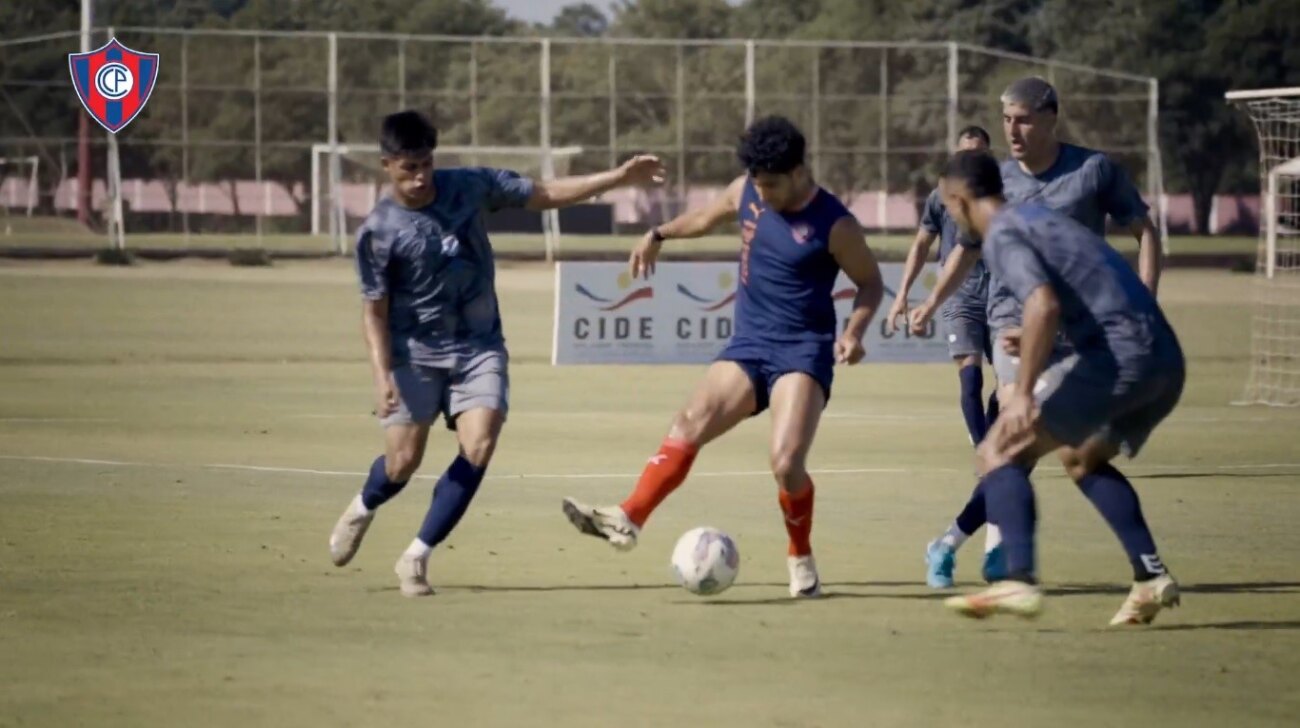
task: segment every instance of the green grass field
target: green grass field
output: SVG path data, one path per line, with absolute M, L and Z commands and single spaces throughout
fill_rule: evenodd
M 956 380 L 948 366 L 865 365 L 840 372 L 812 461 L 819 488 L 815 545 L 830 599 L 797 603 L 785 598 L 785 537 L 766 465 L 766 418 L 751 421 L 701 454 L 693 477 L 655 516 L 636 551 L 624 555 L 574 532 L 558 509 L 564 494 L 600 502 L 622 497 L 701 370 L 697 367 L 550 367 L 552 271 L 540 266 L 503 266 L 499 283 L 513 359 L 512 416 L 479 502 L 429 564 L 436 597 L 414 601 L 399 596 L 391 567 L 419 524 L 434 477 L 452 454 L 451 438 L 437 431 L 421 478 L 384 510 L 349 568 L 329 565 L 327 534 L 379 446 L 350 267 L 340 260 L 251 269 L 192 262 L 101 268 L 77 262 L 0 265 L 0 726 L 668 725 L 686 721 L 709 726 L 1290 726 L 1300 712 L 1300 528 L 1300 411 L 1228 406 L 1245 377 L 1250 276 L 1171 271 L 1161 294 L 1192 360 L 1184 403 L 1135 463 L 1128 464 L 1165 557 L 1185 586 L 1184 605 L 1147 630 L 1104 630 L 1127 589 L 1127 560 L 1102 521 L 1050 463 L 1039 469 L 1043 573 L 1050 597 L 1042 620 L 971 622 L 949 615 L 922 582 L 922 546 L 950 520 L 972 486 L 970 454 L 956 408 Z M 717 599 L 698 599 L 669 584 L 668 555 L 677 534 L 704 523 L 730 531 L 743 552 L 740 581 Z M 978 545 L 971 546 L 957 570 L 967 587 L 978 577 Z

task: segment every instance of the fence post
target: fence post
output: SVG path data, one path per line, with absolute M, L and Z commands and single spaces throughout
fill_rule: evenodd
M 539 145 L 541 149 L 542 168 L 543 176 L 549 177 L 554 175 L 550 151 L 552 145 L 551 132 L 551 38 L 542 38 L 540 49 L 540 112 Z M 554 263 L 556 243 L 555 236 L 558 229 L 558 211 L 551 210 L 542 212 L 545 253 L 546 263 Z
M 609 57 L 608 64 L 609 103 L 608 108 L 608 164 L 611 169 L 618 164 L 617 147 L 617 81 L 616 44 L 608 44 Z
M 943 146 L 946 150 L 952 142 L 956 135 L 958 126 L 959 84 L 958 69 L 958 45 L 954 42 L 948 42 L 948 67 L 947 131 Z
M 745 122 L 747 127 L 753 123 L 755 113 L 756 99 L 755 54 L 755 41 L 751 39 L 745 42 L 745 83 L 746 105 Z
M 820 110 L 820 60 L 821 48 L 812 48 L 813 57 L 811 69 L 811 153 L 812 167 L 814 178 L 820 179 L 821 175 L 820 152 L 820 121 L 821 117 Z
M 1157 78 L 1149 78 L 1149 90 L 1147 124 L 1148 161 L 1147 178 L 1148 193 L 1156 210 L 1156 218 L 1153 222 L 1158 228 L 1164 254 L 1169 254 L 1170 244 L 1168 236 L 1168 206 L 1164 194 L 1162 161 L 1160 152 L 1158 116 L 1159 96 L 1159 82 Z
M 889 98 L 888 93 L 888 49 L 882 48 L 879 75 L 879 90 L 880 122 L 879 141 L 880 153 L 879 157 L 880 193 L 878 198 L 877 219 L 880 229 L 888 229 L 888 210 L 889 168 L 888 161 L 889 147 L 888 128 L 889 124 L 888 109 Z
M 327 84 L 328 111 L 327 115 L 329 151 L 328 159 L 329 195 L 329 233 L 335 244 L 335 252 L 342 256 L 347 253 L 344 230 L 343 201 L 340 193 L 341 169 L 337 146 L 338 142 L 337 112 L 338 98 L 337 35 L 331 31 L 328 35 Z
M 407 37 L 402 37 L 398 42 L 398 71 L 397 69 L 398 80 L 399 110 L 403 110 L 407 109 L 406 100 L 406 51 Z
M 264 217 L 269 214 L 269 193 L 263 186 L 262 133 L 261 82 L 260 35 L 255 35 L 253 50 L 253 77 L 254 99 L 253 109 L 254 121 L 254 171 L 256 187 L 262 194 L 262 208 L 256 215 L 255 232 L 258 247 L 263 247 L 263 231 Z
M 676 82 L 675 87 L 677 171 L 677 191 L 678 205 L 672 209 L 674 214 L 685 207 L 686 189 L 686 169 L 685 100 L 684 59 L 684 46 L 680 42 L 676 44 Z
M 185 32 L 181 37 L 180 82 L 181 88 L 181 134 L 182 146 L 181 161 L 182 189 L 189 193 L 190 189 L 189 160 L 188 90 L 188 44 L 189 32 Z M 188 247 L 190 237 L 189 206 L 188 201 L 181 205 L 183 237 Z

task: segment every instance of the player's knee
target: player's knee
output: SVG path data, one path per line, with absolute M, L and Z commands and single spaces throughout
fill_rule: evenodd
M 413 446 L 407 447 L 397 447 L 386 456 L 385 463 L 386 475 L 391 482 L 406 482 L 415 472 L 421 463 L 422 455 L 419 448 Z
M 484 432 L 484 434 L 468 438 L 463 438 L 461 444 L 461 454 L 471 465 L 481 469 L 487 467 L 495 450 L 496 438 Z
M 788 491 L 797 491 L 803 487 L 808 478 L 804 457 L 797 453 L 778 449 L 771 454 L 770 462 L 773 475 L 780 487 Z
M 686 407 L 676 413 L 670 431 L 671 438 L 697 446 L 701 445 L 708 421 L 712 414 L 707 407 Z

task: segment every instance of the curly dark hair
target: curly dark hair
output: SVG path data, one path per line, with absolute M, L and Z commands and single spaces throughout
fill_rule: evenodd
M 786 174 L 804 163 L 806 143 L 804 136 L 789 119 L 779 116 L 767 116 L 754 121 L 741 137 L 738 145 L 737 156 L 744 168 L 751 174 L 764 173 Z

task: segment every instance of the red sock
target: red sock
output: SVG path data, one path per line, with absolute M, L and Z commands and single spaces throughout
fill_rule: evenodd
M 784 515 L 785 525 L 789 538 L 788 555 L 793 556 L 804 556 L 812 553 L 810 538 L 812 527 L 814 504 L 814 486 L 810 477 L 804 488 L 793 494 L 783 488 L 779 489 L 779 502 Z
M 692 465 L 698 451 L 696 447 L 684 441 L 666 438 L 655 455 L 648 461 L 631 495 L 621 504 L 621 508 L 638 527 L 642 526 L 656 507 L 684 481 Z

